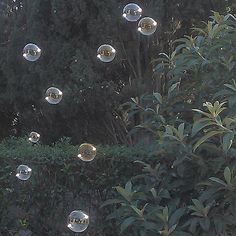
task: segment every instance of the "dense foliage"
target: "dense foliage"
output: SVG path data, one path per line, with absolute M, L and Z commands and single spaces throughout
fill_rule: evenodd
M 158 32 L 148 39 L 136 33 L 136 23 L 128 23 L 121 17 L 122 9 L 127 1 L 107 0 L 78 1 L 56 0 L 11 0 L 2 0 L 0 4 L 0 67 L 0 116 L 2 127 L 0 137 L 5 137 L 10 134 L 20 136 L 25 135 L 33 129 L 41 133 L 43 143 L 51 143 L 64 136 L 72 137 L 74 144 L 85 140 L 97 143 L 123 143 L 130 144 L 131 140 L 126 137 L 127 129 L 131 128 L 137 119 L 127 124 L 125 115 L 119 110 L 120 104 L 134 97 L 155 89 L 159 86 L 158 81 L 153 75 L 151 61 L 156 58 L 159 52 L 172 50 L 172 42 L 178 37 L 186 34 L 192 25 L 197 25 L 208 17 L 211 10 L 218 10 L 227 11 L 231 1 L 213 0 L 203 0 L 197 1 L 191 0 L 159 0 L 137 1 L 144 10 L 144 14 L 155 18 L 160 24 Z M 96 57 L 96 50 L 102 43 L 110 43 L 115 47 L 118 53 L 116 60 L 108 65 L 99 62 Z M 42 50 L 42 56 L 37 63 L 29 63 L 22 58 L 22 49 L 29 41 L 37 44 Z M 64 92 L 64 100 L 56 107 L 48 106 L 44 99 L 44 93 L 49 86 L 56 86 Z
M 0 3 L 0 64 L 0 106 L 1 138 L 10 135 L 21 136 L 35 129 L 41 134 L 41 141 L 52 145 L 30 145 L 25 138 L 7 138 L 0 145 L 0 235 L 28 236 L 32 235 L 74 235 L 65 226 L 67 215 L 76 208 L 81 208 L 90 214 L 91 223 L 84 235 L 181 236 L 233 236 L 236 231 L 236 159 L 236 143 L 234 138 L 236 133 L 236 21 L 230 1 L 154 0 L 138 2 L 148 14 L 158 20 L 161 26 L 156 34 L 148 38 L 139 36 L 134 25 L 123 21 L 120 16 L 124 2 L 112 0 L 91 1 L 39 0 L 13 0 Z M 57 140 L 65 135 L 71 137 L 71 143 L 92 142 L 96 144 L 123 144 L 127 147 L 109 146 L 98 146 L 98 156 L 92 163 L 83 163 L 76 158 L 78 147 L 71 145 L 69 139 Z M 96 49 L 103 43 L 110 43 L 119 51 L 116 60 L 107 66 L 96 60 Z M 21 50 L 27 42 L 33 42 L 42 48 L 43 54 L 37 63 L 31 64 L 22 59 Z M 58 86 L 64 93 L 63 101 L 57 106 L 49 106 L 44 100 L 44 92 L 50 86 Z M 33 168 L 33 176 L 29 181 L 22 183 L 17 180 L 14 173 L 16 166 L 23 163 Z M 200 21 L 208 19 L 211 10 L 222 11 L 224 15 L 215 12 L 205 24 Z M 134 142 L 141 144 L 130 148 Z
M 22 139 L 10 138 L 0 143 L 0 181 L 1 185 L 0 192 L 0 236 L 6 236 L 10 235 L 25 236 L 48 235 L 52 236 L 61 235 L 75 235 L 66 227 L 67 217 L 72 210 L 77 209 L 81 209 L 85 211 L 90 215 L 91 221 L 89 227 L 84 235 L 111 235 L 110 232 L 113 231 L 113 236 L 118 235 L 119 230 L 105 221 L 105 216 L 109 213 L 104 209 L 99 209 L 102 203 L 107 199 L 113 197 L 112 189 L 113 185 L 124 185 L 132 175 L 141 171 L 140 167 L 133 164 L 135 160 L 143 158 L 147 152 L 145 149 L 138 148 L 116 147 L 98 147 L 98 153 L 96 159 L 90 163 L 85 163 L 77 158 L 78 147 L 70 144 L 68 139 L 64 139 L 52 146 L 40 145 L 31 145 L 26 138 Z M 31 178 L 26 182 L 22 182 L 15 177 L 15 171 L 18 165 L 23 163 L 29 165 L 33 170 Z M 129 170 L 132 166 L 132 172 Z
M 117 204 L 117 209 L 112 211 L 107 219 L 115 219 L 120 226 L 122 232 L 129 235 L 199 236 L 211 236 L 234 235 L 236 231 L 236 203 L 236 177 L 235 173 L 236 165 L 236 144 L 235 140 L 236 128 L 236 112 L 235 108 L 236 88 L 235 76 L 236 72 L 236 17 L 230 14 L 224 15 L 215 12 L 203 28 L 194 28 L 193 35 L 176 40 L 177 47 L 171 55 L 163 54 L 156 68 L 156 73 L 163 77 L 164 85 L 160 92 L 134 99 L 130 106 L 131 114 L 138 112 L 143 118 L 144 122 L 137 126 L 137 130 L 144 129 L 154 134 L 156 138 L 156 163 L 139 162 L 143 167 L 143 173 L 132 177 L 125 187 L 118 186 L 116 189 L 121 198 L 107 200 L 102 206 Z

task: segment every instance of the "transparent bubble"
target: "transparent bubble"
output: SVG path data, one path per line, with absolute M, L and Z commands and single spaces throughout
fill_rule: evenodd
M 21 180 L 28 180 L 30 178 L 32 171 L 32 169 L 25 165 L 22 165 L 18 166 L 16 173 L 16 177 Z
M 47 103 L 53 104 L 54 104 L 54 105 L 59 103 L 62 99 L 63 94 L 59 89 L 54 87 L 49 87 L 51 88 L 48 88 L 46 92 L 46 96 L 45 99 L 49 102 Z
M 114 60 L 116 54 L 116 50 L 110 45 L 105 44 L 103 45 L 102 45 L 98 48 L 97 53 L 97 57 L 103 62 L 110 62 Z
M 141 34 L 146 35 L 151 35 L 156 32 L 157 26 L 157 22 L 151 18 L 150 17 L 146 17 L 144 18 L 143 18 L 139 21 L 138 26 L 138 30 Z
M 85 144 L 81 144 L 79 148 L 79 152 L 78 156 L 81 160 L 86 161 L 92 161 L 95 157 L 97 152 L 96 150 L 96 146 L 95 148 L 92 144 L 84 143 Z
M 129 3 L 131 4 L 128 4 L 124 7 L 123 12 L 123 17 L 127 20 L 133 22 L 137 21 L 138 20 L 139 20 L 142 15 L 142 10 L 138 5 L 134 3 Z
M 37 143 L 38 142 L 40 138 L 40 134 L 39 134 L 36 132 L 31 132 L 29 135 L 29 141 L 33 143 Z
M 37 45 L 30 43 L 26 45 L 23 50 L 23 57 L 27 60 L 33 62 L 39 59 L 41 55 L 41 50 Z
M 80 210 L 74 210 L 76 211 L 72 211 L 68 217 L 68 228 L 74 232 L 82 232 L 86 230 L 89 224 L 89 216 L 87 214 Z

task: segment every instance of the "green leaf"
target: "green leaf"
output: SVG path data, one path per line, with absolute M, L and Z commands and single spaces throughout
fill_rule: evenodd
M 178 209 L 172 214 L 170 218 L 169 223 L 171 225 L 177 224 L 182 216 L 183 216 L 185 212 L 185 208 L 181 208 L 179 209 Z
M 166 128 L 165 133 L 165 135 L 173 136 L 173 130 L 171 126 L 169 125 L 168 125 L 164 128 Z
M 174 90 L 179 87 L 180 83 L 181 82 L 178 82 L 174 84 L 169 88 L 168 93 L 168 98 Z
M 234 133 L 233 132 L 230 132 L 226 133 L 223 137 L 223 149 L 225 153 L 226 151 L 226 154 L 231 147 L 233 142 L 234 137 Z
M 226 167 L 224 171 L 224 177 L 228 185 L 231 184 L 231 179 L 232 175 L 231 177 L 231 172 L 229 168 L 230 167 Z
M 197 199 L 192 199 L 192 200 L 194 204 L 200 213 L 204 208 L 204 205 Z
M 212 119 L 213 118 L 211 114 L 205 112 L 198 109 L 192 109 L 192 110 L 201 114 L 205 116 L 207 116 L 207 117 Z
M 131 196 L 130 192 L 129 192 L 123 188 L 119 186 L 115 187 L 115 188 L 119 194 L 120 193 L 128 202 L 131 202 Z
M 207 107 L 210 113 L 214 116 L 214 113 L 215 109 L 213 105 L 211 104 L 213 103 L 207 102 L 206 102 L 202 105 L 206 107 Z
M 162 103 L 162 97 L 160 93 L 156 92 L 157 93 L 153 93 L 153 95 L 161 105 Z
M 204 217 L 203 213 L 195 212 L 191 213 L 192 216 Z
M 191 205 L 189 206 L 188 207 L 188 208 L 194 211 L 198 211 L 198 210 L 195 206 Z
M 161 199 L 162 198 L 171 199 L 170 192 L 169 194 L 168 190 L 164 189 L 161 189 L 158 195 Z
M 178 128 L 178 134 L 180 139 L 183 140 L 184 136 L 184 132 L 185 124 L 183 123 L 181 123 Z
M 177 226 L 177 224 L 173 225 L 172 225 L 168 232 L 170 234 L 174 232 Z
M 213 119 L 207 118 L 202 118 L 198 120 L 193 124 L 192 131 L 192 137 L 196 135 L 199 131 L 208 126 L 216 124 L 211 120 Z
M 165 207 L 163 210 L 163 215 L 165 219 L 166 222 L 168 222 L 169 218 L 169 212 L 168 207 Z
M 135 98 L 131 98 L 132 101 L 136 104 L 138 104 L 138 102 Z
M 150 190 L 155 200 L 157 197 L 157 193 L 155 189 L 153 188 Z
M 224 84 L 224 86 L 234 91 L 235 93 L 236 91 L 236 87 L 230 84 Z
M 125 190 L 130 193 L 132 192 L 132 185 L 131 181 L 128 181 L 125 186 Z
M 117 199 L 110 199 L 106 201 L 99 207 L 102 208 L 108 205 L 116 204 L 124 202 L 123 200 Z
M 131 206 L 131 207 L 139 217 L 143 217 L 143 213 L 141 209 L 140 211 L 136 206 L 132 205 Z
M 145 210 L 148 205 L 148 204 L 147 202 L 141 210 L 143 216 Z
M 156 214 L 159 219 L 160 219 L 164 222 L 166 222 L 166 220 L 164 216 L 163 215 L 163 214 L 158 213 Z
M 212 181 L 217 183 L 226 187 L 227 185 L 225 182 L 218 178 L 214 177 L 212 177 L 208 178 Z
M 131 225 L 136 221 L 136 218 L 134 217 L 129 217 L 125 219 L 122 223 L 120 227 L 121 229 L 121 233 L 122 233 Z
M 216 135 L 221 134 L 225 131 L 211 131 L 205 135 L 200 139 L 199 138 L 198 142 L 194 145 L 193 150 L 194 151 L 202 144 L 210 138 Z

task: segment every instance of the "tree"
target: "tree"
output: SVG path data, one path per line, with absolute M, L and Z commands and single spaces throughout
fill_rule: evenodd
M 201 13 L 200 17 L 208 14 L 212 6 L 216 4 L 217 9 L 225 5 L 220 3 L 221 1 L 210 2 L 201 1 L 198 7 L 192 9 L 190 3 L 182 5 L 182 1 L 166 2 L 162 0 L 156 1 L 140 2 L 145 14 L 151 16 L 160 22 L 158 33 L 149 38 L 140 36 L 136 31 L 136 24 L 130 24 L 120 17 L 125 3 L 114 1 L 90 1 L 40 0 L 35 1 L 17 0 L 3 2 L 1 20 L 1 55 L 7 55 L 1 58 L 0 65 L 1 71 L 0 76 L 2 91 L 1 95 L 2 99 L 2 120 L 7 128 L 1 136 L 9 135 L 12 120 L 17 119 L 13 128 L 17 135 L 24 135 L 34 129 L 39 131 L 42 135 L 42 141 L 48 143 L 52 142 L 63 136 L 71 136 L 74 142 L 80 142 L 86 140 L 93 142 L 112 143 L 123 143 L 130 144 L 130 140 L 126 137 L 127 131 L 127 125 L 119 108 L 122 103 L 131 98 L 160 87 L 160 79 L 153 76 L 151 61 L 157 57 L 158 53 L 171 46 L 172 42 L 178 34 L 182 35 L 185 28 L 200 19 L 197 17 L 192 20 L 192 13 L 198 9 Z M 115 61 L 107 65 L 98 61 L 96 57 L 96 50 L 102 43 L 110 43 L 116 48 L 118 53 Z M 44 100 L 44 93 L 49 86 L 57 86 L 64 92 L 64 100 L 56 107 L 49 106 Z M 42 55 L 39 61 L 32 63 L 23 60 L 21 53 L 23 47 L 30 42 L 36 43 L 42 50 Z M 182 17 L 180 13 L 185 10 L 190 12 Z

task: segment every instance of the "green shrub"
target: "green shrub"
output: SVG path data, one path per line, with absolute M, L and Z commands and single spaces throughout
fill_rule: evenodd
M 118 231 L 109 223 L 104 224 L 105 215 L 108 214 L 107 209 L 98 209 L 102 203 L 113 196 L 112 185 L 122 185 L 135 173 L 139 173 L 141 167 L 133 166 L 134 160 L 144 158 L 147 151 L 142 148 L 136 148 L 100 146 L 97 147 L 98 154 L 94 161 L 87 163 L 80 161 L 77 157 L 77 146 L 72 146 L 68 139 L 64 139 L 52 146 L 40 145 L 31 145 L 26 138 L 10 138 L 0 143 L 0 210 L 1 214 L 0 221 L 0 235 L 14 235 L 20 231 L 32 232 L 32 235 L 43 235 L 46 233 L 51 236 L 62 235 L 74 235 L 66 226 L 67 217 L 70 212 L 75 209 L 82 209 L 89 213 L 91 220 L 90 225 L 85 235 L 110 235 L 111 230 L 116 236 Z M 18 180 L 15 176 L 15 170 L 19 164 L 27 164 L 33 169 L 31 178 L 25 182 Z
M 101 206 L 111 211 L 106 220 L 115 220 L 121 231 L 121 235 L 150 236 L 154 235 L 175 236 L 212 236 L 235 235 L 236 229 L 236 171 L 236 142 L 234 138 L 236 133 L 236 109 L 235 105 L 236 91 L 236 82 L 234 81 L 236 72 L 236 18 L 230 14 L 223 16 L 216 12 L 202 28 L 194 29 L 193 35 L 176 40 L 176 49 L 171 55 L 163 54 L 156 60 L 157 64 L 155 68 L 157 76 L 161 79 L 162 85 L 157 92 L 137 98 L 133 98 L 129 106 L 129 115 L 139 114 L 143 122 L 137 126 L 133 132 L 144 130 L 151 132 L 154 137 L 156 161 L 137 162 L 136 165 L 143 166 L 143 172 L 132 177 L 125 185 L 116 186 L 119 196 L 106 202 Z M 224 101 L 221 103 L 215 99 Z

